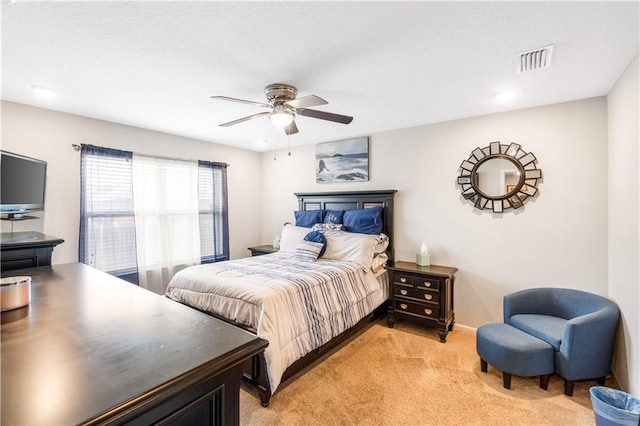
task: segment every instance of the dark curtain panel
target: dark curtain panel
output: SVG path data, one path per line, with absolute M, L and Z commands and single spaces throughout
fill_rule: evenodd
M 228 196 L 227 191 L 227 164 L 203 161 L 199 161 L 199 180 L 198 184 L 200 219 L 200 230 L 202 262 L 208 263 L 230 259 L 229 258 Z
M 137 284 L 137 267 L 135 221 L 133 195 L 132 153 L 125 151 L 83 144 L 81 148 L 81 194 L 79 261 Z

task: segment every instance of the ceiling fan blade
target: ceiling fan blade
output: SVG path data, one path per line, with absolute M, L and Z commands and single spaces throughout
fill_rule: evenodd
M 352 122 L 353 117 L 332 113 L 317 110 L 307 109 L 301 109 L 296 112 L 300 115 L 319 119 L 331 121 L 344 124 L 348 124 Z
M 327 101 L 317 96 L 313 95 L 309 95 L 301 98 L 290 100 L 292 101 L 285 102 L 285 104 L 292 107 L 296 109 L 301 108 L 305 108 L 315 106 L 324 105 L 328 103 Z
M 247 121 L 253 119 L 270 114 L 272 112 L 262 112 L 260 113 L 259 113 L 248 116 L 235 120 L 229 122 L 223 123 L 218 126 L 222 127 L 227 127 Z
M 212 99 L 217 99 L 236 102 L 241 103 L 253 105 L 262 107 L 271 108 L 272 106 L 268 104 L 252 101 L 235 98 L 228 97 L 224 96 L 211 96 Z
M 294 120 L 289 125 L 284 127 L 284 130 L 287 135 L 290 135 L 298 133 L 298 129 Z

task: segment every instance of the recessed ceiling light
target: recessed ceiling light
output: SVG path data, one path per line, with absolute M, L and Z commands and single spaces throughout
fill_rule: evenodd
M 258 139 L 257 142 L 258 145 L 267 145 L 268 143 L 269 142 L 265 139 Z
M 495 95 L 496 99 L 502 102 L 507 102 L 513 100 L 517 95 L 518 94 L 514 91 L 502 91 L 504 92 L 500 92 Z
M 56 96 L 57 92 L 52 89 L 46 87 L 34 85 L 31 86 L 31 91 L 38 95 L 38 96 L 50 98 Z

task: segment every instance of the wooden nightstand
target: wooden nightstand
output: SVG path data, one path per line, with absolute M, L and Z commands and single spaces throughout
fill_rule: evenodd
M 387 324 L 392 328 L 397 318 L 404 318 L 416 321 L 429 326 L 437 327 L 441 342 L 445 343 L 448 332 L 452 330 L 455 322 L 454 306 L 454 281 L 457 268 L 436 265 L 424 266 L 419 266 L 414 263 L 399 261 L 385 268 L 389 271 L 390 287 L 390 304 L 388 309 Z
M 274 248 L 272 245 L 262 245 L 260 246 L 250 247 L 247 249 L 251 251 L 251 256 L 258 256 L 273 253 L 278 252 L 279 249 Z

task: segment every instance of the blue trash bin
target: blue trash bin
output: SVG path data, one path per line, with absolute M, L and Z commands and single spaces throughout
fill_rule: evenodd
M 598 426 L 640 426 L 640 400 L 625 392 L 618 390 L 602 386 L 590 387 L 590 393 L 592 405 L 594 411 L 596 424 Z

